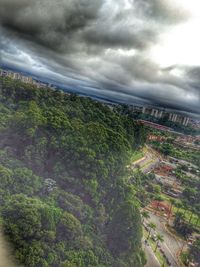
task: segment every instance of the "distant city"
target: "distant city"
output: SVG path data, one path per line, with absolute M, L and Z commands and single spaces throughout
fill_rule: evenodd
M 151 127 L 159 130 L 168 131 L 172 131 L 173 129 L 172 128 L 162 125 L 162 124 L 166 122 L 170 122 L 178 125 L 182 125 L 184 127 L 188 127 L 192 128 L 196 130 L 200 130 L 200 120 L 195 118 L 184 115 L 184 114 L 173 111 L 160 107 L 156 107 L 144 105 L 130 105 L 129 107 L 129 111 L 133 114 L 137 113 L 138 115 L 139 113 L 141 118 L 137 120 L 143 124 L 149 127 Z M 111 103 L 110 107 L 114 106 Z M 143 116 L 140 115 L 145 115 L 144 116 L 144 118 L 142 118 Z
M 48 83 L 42 82 L 37 79 L 32 78 L 34 77 L 24 75 L 20 73 L 11 71 L 10 70 L 6 70 L 0 69 L 0 77 L 8 77 L 13 79 L 18 80 L 24 83 L 35 85 L 37 88 L 48 87 L 54 89 L 56 89 L 56 86 L 50 83 Z
M 190 119 L 187 117 L 180 115 L 172 113 L 170 113 L 166 111 L 156 109 L 152 108 L 148 108 L 144 107 L 142 109 L 142 113 L 145 114 L 147 114 L 159 119 L 163 118 L 167 118 L 168 120 L 173 122 L 177 122 L 183 125 L 183 126 L 187 126 L 189 122 Z
M 130 111 L 140 113 L 145 115 L 149 115 L 157 119 L 164 119 L 171 122 L 178 123 L 186 127 L 189 126 L 195 129 L 200 129 L 200 120 L 195 119 L 185 116 L 182 114 L 176 114 L 178 113 L 168 111 L 163 108 L 159 108 L 150 106 L 146 106 L 142 105 L 141 106 L 135 105 L 130 105 L 129 107 Z M 33 85 L 39 88 L 48 87 L 46 88 L 56 89 L 57 87 L 56 85 L 46 82 L 41 82 L 40 80 L 27 75 L 22 74 L 18 72 L 12 71 L 10 70 L 0 69 L 0 77 L 8 77 L 17 80 L 21 81 L 21 82 Z M 147 125 L 148 126 L 162 130 L 166 131 L 171 130 L 171 128 L 152 122 L 144 120 L 140 120 L 140 122 Z M 113 104 L 108 103 L 104 103 L 112 108 Z

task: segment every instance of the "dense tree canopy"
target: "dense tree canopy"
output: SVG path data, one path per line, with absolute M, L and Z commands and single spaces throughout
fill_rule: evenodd
M 90 99 L 66 94 L 61 91 L 44 88 L 38 88 L 5 78 L 0 78 L 0 175 L 1 183 L 0 188 L 1 220 L 5 235 L 13 245 L 16 259 L 26 266 L 40 267 L 53 266 L 80 267 L 133 266 L 138 267 L 143 266 L 144 258 L 141 247 L 141 222 L 134 188 L 126 183 L 127 169 L 132 153 L 145 143 L 145 132 L 142 126 L 137 124 L 130 117 L 122 115 L 106 106 Z

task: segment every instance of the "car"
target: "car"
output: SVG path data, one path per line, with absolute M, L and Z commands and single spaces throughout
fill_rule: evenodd
M 163 255 L 164 253 L 164 251 L 161 247 L 160 251 Z
M 156 241 L 157 240 L 157 236 L 158 235 L 154 234 L 151 236 L 154 241 Z
M 169 266 L 173 266 L 172 265 L 168 258 L 166 258 L 167 263 Z

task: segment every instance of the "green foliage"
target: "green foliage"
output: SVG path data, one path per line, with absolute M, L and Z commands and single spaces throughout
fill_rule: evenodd
M 196 240 L 192 245 L 189 250 L 189 254 L 190 256 L 195 262 L 196 263 L 199 265 L 200 265 L 200 238 L 197 238 Z
M 56 232 L 56 225 L 61 219 L 62 214 L 60 210 L 56 208 L 43 203 L 39 200 L 34 198 L 29 198 L 22 194 L 20 195 L 13 195 L 3 208 L 2 212 L 4 232 L 9 238 L 12 243 L 16 249 L 16 258 L 27 266 L 45 266 L 45 262 L 42 262 L 44 258 L 46 258 L 51 248 L 50 244 L 55 242 L 56 236 L 54 233 Z
M 189 223 L 185 222 L 184 218 L 184 214 L 181 212 L 177 212 L 174 220 L 174 227 L 178 233 L 184 237 L 185 238 L 186 238 L 190 235 L 191 235 L 194 229 L 193 228 Z
M 21 263 L 29 267 L 63 266 L 80 267 L 143 266 L 144 258 L 141 248 L 141 224 L 138 206 L 135 196 L 135 185 L 130 186 L 126 183 L 127 169 L 132 155 L 144 144 L 146 136 L 145 129 L 130 118 L 122 115 L 97 102 L 74 95 L 68 95 L 60 91 L 34 87 L 8 78 L 0 78 L 0 177 L 1 181 L 0 190 L 1 195 L 0 200 L 4 233 L 13 245 L 16 258 Z M 141 187 L 146 178 L 142 177 Z
M 141 239 L 142 235 L 141 229 L 139 226 L 141 223 L 140 216 L 138 215 L 138 211 L 137 207 L 134 202 L 130 201 L 126 201 L 121 204 L 114 214 L 112 219 L 108 226 L 108 232 L 107 239 L 108 245 L 114 257 L 116 257 L 121 254 L 125 257 L 129 258 L 129 264 L 132 264 L 132 266 L 140 266 L 140 263 L 138 261 L 137 255 L 140 254 L 140 249 L 141 249 L 139 240 Z M 131 240 L 130 238 L 131 235 Z

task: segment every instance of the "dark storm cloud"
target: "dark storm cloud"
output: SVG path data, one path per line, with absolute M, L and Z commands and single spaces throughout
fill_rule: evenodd
M 160 33 L 188 18 L 186 13 L 174 5 L 172 1 L 162 0 L 59 0 L 0 0 L 0 31 L 1 61 L 5 64 L 28 70 L 65 84 L 85 93 L 116 100 L 129 103 L 135 100 L 156 103 L 160 105 L 175 106 L 179 109 L 185 109 L 200 112 L 198 105 L 199 98 L 198 89 L 192 86 L 190 80 L 187 75 L 194 75 L 191 70 L 187 71 L 186 78 L 174 76 L 172 71 L 178 67 L 174 65 L 170 68 L 162 69 L 148 57 L 149 50 L 157 43 Z
M 171 24 L 180 22 L 186 19 L 187 15 L 186 11 L 179 9 L 176 5 L 175 1 L 163 0 L 136 0 L 135 2 L 140 12 L 146 16 L 156 21 L 158 20 L 163 23 L 166 23 Z
M 128 11 L 123 9 L 123 0 L 116 1 L 114 10 L 106 9 L 111 7 L 113 1 L 110 1 L 111 5 L 105 5 L 106 1 L 92 0 L 61 0 L 57 1 L 41 0 L 30 1 L 20 0 L 1 0 L 0 21 L 5 28 L 19 35 L 24 38 L 30 39 L 45 46 L 63 51 L 74 48 L 85 48 L 79 45 L 72 46 L 73 41 L 80 41 L 105 47 L 110 46 L 115 46 L 135 47 L 139 49 L 146 47 L 155 40 L 157 32 L 154 25 L 149 25 L 150 21 L 145 24 L 143 20 L 146 15 L 154 19 L 159 16 L 163 23 L 167 20 L 168 23 L 172 20 L 178 20 L 183 17 L 178 14 L 179 11 L 170 7 L 165 0 L 140 0 L 129 2 L 133 5 Z M 133 19 L 135 16 L 135 22 Z
M 58 1 L 51 1 L 47 0 L 39 1 L 40 0 L 33 1 L 13 0 L 8 1 L 1 0 L 0 20 L 4 28 L 18 35 L 23 38 L 30 40 L 50 48 L 63 51 L 67 50 L 69 42 L 69 48 L 70 50 L 71 39 L 73 36 L 78 34 L 91 21 L 95 19 L 100 6 L 99 1 L 92 0 L 86 1 L 70 0 L 66 1 L 62 0 Z
M 186 75 L 189 80 L 190 78 L 190 81 L 195 82 L 196 82 L 200 83 L 200 66 L 196 66 L 198 67 L 194 67 L 186 68 Z

